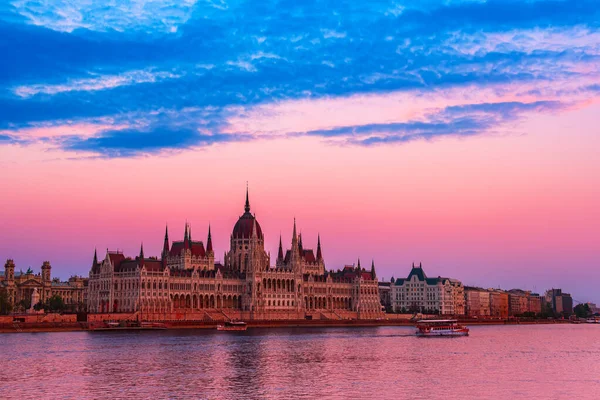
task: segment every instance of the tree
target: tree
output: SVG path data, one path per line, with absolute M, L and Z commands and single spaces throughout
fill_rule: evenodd
M 6 290 L 0 290 L 0 314 L 5 315 L 9 314 L 12 310 L 12 305 L 9 298 L 8 293 Z
M 47 311 L 52 312 L 61 312 L 65 310 L 65 304 L 61 296 L 57 295 L 53 295 L 53 296 L 49 298 L 46 302 L 44 307 Z
M 574 307 L 574 311 L 575 315 L 579 318 L 585 318 L 591 315 L 591 311 L 589 305 L 587 304 L 578 304 L 578 305 Z

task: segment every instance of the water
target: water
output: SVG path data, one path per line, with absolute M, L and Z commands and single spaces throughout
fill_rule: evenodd
M 414 328 L 403 327 L 355 328 L 251 329 L 246 332 L 222 332 L 199 330 L 136 332 L 89 332 L 10 334 L 0 335 L 1 360 L 0 395 L 1 399 L 50 398 L 125 398 L 290 399 L 294 398 L 373 399 L 462 399 L 467 398 L 600 399 L 600 325 L 540 325 L 536 326 L 474 326 L 469 338 L 417 338 L 412 335 Z

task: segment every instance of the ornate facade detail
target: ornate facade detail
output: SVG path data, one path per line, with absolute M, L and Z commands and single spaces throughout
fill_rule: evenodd
M 101 263 L 94 259 L 89 278 L 88 311 L 93 312 L 120 312 L 161 313 L 209 311 L 233 309 L 252 313 L 258 316 L 268 312 L 290 313 L 290 318 L 316 313 L 331 318 L 351 318 L 344 313 L 354 313 L 351 317 L 366 318 L 380 317 L 381 311 L 377 281 L 373 264 L 370 272 L 359 266 L 348 266 L 336 271 L 326 271 L 319 234 L 316 255 L 313 250 L 304 248 L 301 235 L 297 235 L 296 224 L 294 219 L 291 247 L 284 252 L 280 237 L 279 249 L 275 265 L 271 266 L 271 257 L 264 247 L 265 243 L 263 230 L 252 212 L 247 191 L 244 212 L 238 219 L 230 236 L 230 244 L 222 263 L 215 261 L 210 226 L 206 243 L 192 240 L 190 224 L 185 223 L 183 240 L 169 243 L 169 235 L 166 229 L 161 258 L 145 258 L 142 250 L 137 258 L 128 258 L 118 252 L 107 252 Z

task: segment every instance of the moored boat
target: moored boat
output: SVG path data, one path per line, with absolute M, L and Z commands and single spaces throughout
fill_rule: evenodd
M 419 320 L 417 323 L 417 328 L 416 335 L 420 337 L 434 337 L 445 336 L 449 337 L 468 336 L 469 332 L 468 328 L 459 324 L 457 320 Z
M 244 331 L 247 329 L 247 325 L 245 322 L 239 321 L 227 321 L 222 324 L 217 325 L 217 330 L 222 331 Z
M 108 321 L 100 325 L 90 325 L 89 330 L 92 331 L 128 331 L 151 330 L 164 330 L 168 328 L 164 323 L 153 322 L 124 321 L 118 322 L 114 321 Z

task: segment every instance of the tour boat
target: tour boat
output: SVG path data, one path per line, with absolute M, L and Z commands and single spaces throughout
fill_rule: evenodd
M 227 321 L 222 324 L 217 325 L 217 330 L 222 331 L 244 331 L 247 329 L 247 325 L 245 322 L 239 321 Z
M 419 320 L 417 323 L 417 328 L 416 335 L 420 337 L 428 337 L 447 336 L 451 337 L 462 336 L 468 336 L 469 329 L 457 323 L 457 320 Z

